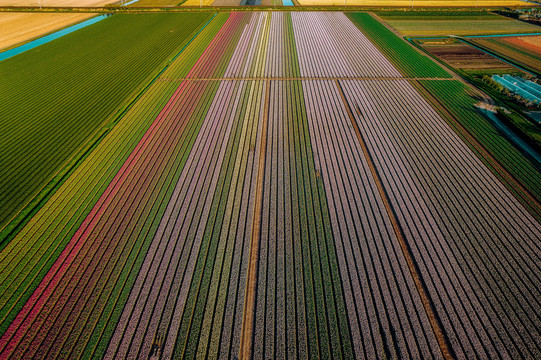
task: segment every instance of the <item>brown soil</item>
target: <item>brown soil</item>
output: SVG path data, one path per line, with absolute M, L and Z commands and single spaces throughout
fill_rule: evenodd
M 462 69 L 489 69 L 506 70 L 504 69 L 515 70 L 512 66 L 491 56 L 482 51 L 463 43 L 458 43 L 456 44 L 429 46 L 425 46 L 425 49 L 433 55 L 455 68 Z

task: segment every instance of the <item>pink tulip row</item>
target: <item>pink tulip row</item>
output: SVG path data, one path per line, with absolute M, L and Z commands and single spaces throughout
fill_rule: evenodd
M 407 81 L 341 81 L 348 103 L 354 110 L 355 118 L 375 163 L 412 252 L 452 347 L 459 358 L 513 358 L 522 353 L 535 357 L 536 351 L 532 345 L 536 336 L 532 330 L 536 320 L 528 315 L 534 313 L 541 304 L 535 284 L 541 281 L 540 246 L 538 242 L 541 226 Z

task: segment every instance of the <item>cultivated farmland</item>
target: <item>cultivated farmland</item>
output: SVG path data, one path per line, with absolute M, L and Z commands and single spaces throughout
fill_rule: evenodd
M 70 7 L 74 6 L 85 7 L 96 7 L 117 2 L 120 0 L 41 0 L 41 6 L 60 7 Z M 0 6 L 12 6 L 19 7 L 29 6 L 36 7 L 40 5 L 40 1 L 36 0 L 0 0 Z
M 90 147 L 117 120 L 113 117 L 128 97 L 134 96 L 136 91 L 178 47 L 182 45 L 196 28 L 209 18 L 210 14 L 156 14 L 148 16 L 114 16 L 63 37 L 0 63 L 2 78 L 0 85 L 0 123 L 3 128 L 0 138 L 0 160 L 4 170 L 0 175 L 0 229 L 28 203 L 38 195 L 45 196 L 42 190 L 51 187 L 50 181 L 64 168 L 75 160 L 74 155 L 82 149 Z M 45 84 L 49 84 L 47 92 L 35 91 Z M 179 21 L 183 21 L 184 26 L 179 29 Z M 40 55 L 40 61 L 35 60 L 36 53 Z
M 436 10 L 432 11 L 420 10 L 422 11 L 382 11 L 377 13 L 383 20 L 402 34 L 406 36 L 432 36 L 465 35 L 506 34 L 518 33 L 539 32 L 539 27 L 535 25 L 491 13 L 484 11 L 458 12 L 440 11 Z
M 495 7 L 518 6 L 532 6 L 530 3 L 519 0 L 458 0 L 417 0 L 413 2 L 410 0 L 346 0 L 299 0 L 300 5 L 316 5 L 320 6 L 331 5 L 335 5 L 339 6 L 346 5 L 373 7 L 390 7 L 411 8 L 413 4 L 417 8 L 465 7 Z
M 93 14 L 69 14 L 53 13 L 49 14 L 33 13 L 0 13 L 0 33 L 2 33 L 2 37 L 0 41 L 0 50 L 7 48 L 12 46 L 65 27 L 74 23 L 80 22 L 93 16 Z
M 476 100 L 467 86 L 366 13 L 316 12 L 253 12 L 164 14 L 117 14 L 85 31 L 99 39 L 121 23 L 141 38 L 140 63 L 131 62 L 130 69 L 147 69 L 107 113 L 110 120 L 100 138 L 27 221 L 5 236 L 0 256 L 0 358 L 257 358 L 406 358 L 447 359 L 540 357 L 541 219 L 540 166 L 522 154 L 475 109 Z M 109 52 L 138 48 L 125 31 L 122 39 L 111 40 Z M 163 32 L 143 35 L 132 22 Z M 69 43 L 67 38 L 50 44 L 57 52 Z M 31 58 L 52 57 L 45 49 Z M 66 67 L 64 78 L 76 71 Z M 150 63 L 148 52 L 158 59 Z
M 415 40 L 418 44 L 435 57 L 454 68 L 463 70 L 469 73 L 514 73 L 518 71 L 516 67 L 498 59 L 491 55 L 468 44 L 451 38 L 439 39 Z
M 520 65 L 537 73 L 541 73 L 541 36 L 516 36 L 514 37 L 488 38 L 476 38 L 470 39 L 473 43 L 491 51 L 502 57 Z

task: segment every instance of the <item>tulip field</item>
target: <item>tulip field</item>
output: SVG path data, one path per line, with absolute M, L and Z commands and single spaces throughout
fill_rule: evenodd
M 113 53 L 127 58 L 131 47 L 139 49 L 128 70 L 112 66 L 107 81 L 73 83 L 78 92 L 50 109 L 50 119 L 65 117 L 54 127 L 61 138 L 49 136 L 53 127 L 44 121 L 45 134 L 28 128 L 32 114 L 48 114 L 46 107 L 29 106 L 9 131 L 18 134 L 16 150 L 0 146 L 0 159 L 19 159 L 19 177 L 0 176 L 0 188 L 18 188 L 20 181 L 30 181 L 33 187 L 0 197 L 0 203 L 13 205 L 0 213 L 0 271 L 0 359 L 94 359 L 267 358 L 448 359 L 541 357 L 541 165 L 524 156 L 477 111 L 465 85 L 365 12 L 240 12 L 115 15 L 84 31 L 101 34 L 116 20 L 135 31 L 150 21 L 160 22 L 160 30 L 143 36 L 138 47 L 131 38 L 116 40 L 121 46 Z M 96 130 L 104 132 L 46 197 L 38 192 L 77 150 L 67 139 L 87 140 Z M 32 63 L 32 58 L 47 57 L 78 39 L 57 39 L 49 52 L 22 54 L 0 64 L 1 71 Z M 86 63 L 104 67 L 103 52 L 117 47 L 84 39 L 97 50 L 64 70 L 63 80 Z M 24 107 L 12 98 L 0 107 L 0 115 Z M 124 91 L 115 98 L 92 98 L 98 89 Z M 32 196 L 45 199 L 30 209 L 23 206 Z M 84 113 L 89 122 L 70 121 L 72 114 Z M 22 209 L 27 215 L 23 223 L 16 215 Z M 58 94 L 67 85 L 60 83 L 53 87 Z M 30 96 L 30 83 L 19 91 Z M 45 86 L 45 74 L 34 86 Z M 37 182 L 28 177 L 35 172 L 41 176 Z M 39 146 L 39 159 L 29 156 Z

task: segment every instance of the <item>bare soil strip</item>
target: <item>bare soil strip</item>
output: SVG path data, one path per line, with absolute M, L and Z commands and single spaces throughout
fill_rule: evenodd
M 441 350 L 442 354 L 445 359 L 453 359 L 443 331 L 437 319 L 431 302 L 428 296 L 416 267 L 400 226 L 393 209 L 392 208 L 380 178 L 356 122 L 351 109 L 347 101 L 342 88 L 336 79 L 335 82 L 350 119 L 356 135 L 360 143 L 363 152 L 370 169 L 386 210 L 390 219 L 397 238 L 410 271 L 416 287 L 426 312 L 432 328 Z
M 246 286 L 245 303 L 243 315 L 243 320 L 241 340 L 239 355 L 239 359 L 250 359 L 251 357 L 253 335 L 257 278 L 259 251 L 259 244 L 263 195 L 263 180 L 264 176 L 268 119 L 270 92 L 270 82 L 267 81 L 265 87 L 265 97 L 264 114 L 262 124 L 262 131 L 255 196 L 256 197 L 251 238 L 250 247 L 250 255 L 248 272 Z

